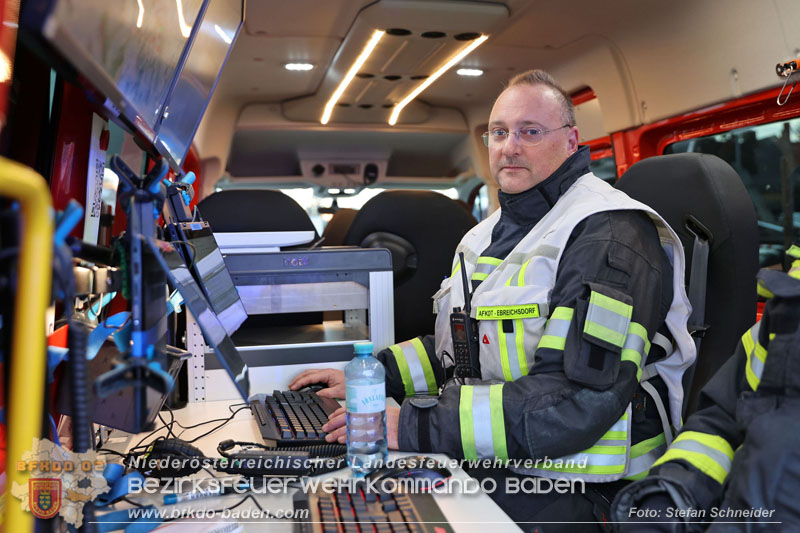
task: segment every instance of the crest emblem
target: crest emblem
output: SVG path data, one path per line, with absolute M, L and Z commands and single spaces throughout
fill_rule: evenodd
M 52 478 L 29 479 L 29 506 L 34 516 L 43 519 L 48 519 L 54 517 L 60 509 L 62 501 L 61 499 L 62 487 L 61 480 Z

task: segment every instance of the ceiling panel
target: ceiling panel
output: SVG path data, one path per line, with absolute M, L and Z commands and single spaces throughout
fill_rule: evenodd
M 251 35 L 296 36 L 325 36 L 343 38 L 349 29 L 352 22 L 362 8 L 374 2 L 374 0 L 249 0 L 246 5 L 245 32 Z

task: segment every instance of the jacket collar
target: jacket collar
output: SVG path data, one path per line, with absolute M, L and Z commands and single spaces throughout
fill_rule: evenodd
M 507 217 L 517 224 L 524 226 L 533 226 L 547 213 L 570 186 L 581 176 L 589 172 L 590 155 L 589 146 L 583 146 L 566 160 L 547 178 L 530 189 L 516 194 L 509 194 L 499 190 L 498 197 L 501 209 L 501 217 Z

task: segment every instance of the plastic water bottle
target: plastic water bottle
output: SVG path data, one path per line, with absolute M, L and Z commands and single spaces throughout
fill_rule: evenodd
M 355 358 L 345 366 L 347 459 L 354 476 L 361 477 L 385 464 L 388 454 L 385 415 L 386 404 L 385 385 L 385 370 L 382 364 L 372 356 L 373 348 L 372 343 L 355 343 Z

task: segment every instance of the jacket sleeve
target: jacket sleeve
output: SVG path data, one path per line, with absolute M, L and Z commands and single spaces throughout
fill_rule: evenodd
M 636 523 L 630 512 L 632 508 L 656 510 L 663 518 L 668 508 L 682 508 L 708 511 L 721 501 L 736 449 L 741 445 L 744 439 L 744 430 L 736 419 L 736 407 L 740 393 L 748 389 L 746 373 L 748 351 L 753 351 L 758 342 L 752 335 L 754 328 L 744 334 L 733 355 L 702 389 L 698 409 L 688 420 L 665 454 L 655 462 L 647 477 L 628 486 L 617 495 L 612 507 L 615 521 Z
M 400 404 L 407 398 L 419 395 L 437 395 L 439 388 L 444 381 L 446 372 L 440 360 L 435 356 L 434 341 L 434 335 L 427 335 L 393 345 L 379 352 L 375 357 L 384 364 L 386 371 L 386 394 Z
M 660 246 L 655 227 L 643 213 L 625 211 L 594 214 L 576 227 L 561 260 L 550 302 L 548 327 L 536 351 L 532 373 L 512 382 L 459 386 L 448 383 L 435 406 L 407 400 L 402 406 L 399 424 L 400 449 L 442 452 L 458 458 L 497 457 L 540 459 L 561 457 L 590 448 L 620 419 L 637 389 L 644 348 L 665 318 L 672 297 L 671 268 Z M 640 338 L 638 359 L 633 355 L 637 348 L 627 342 L 630 335 Z M 603 322 L 612 314 L 620 319 Z

